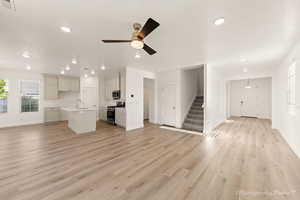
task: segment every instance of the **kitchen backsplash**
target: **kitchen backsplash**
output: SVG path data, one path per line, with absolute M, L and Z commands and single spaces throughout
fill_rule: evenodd
M 72 107 L 76 106 L 78 98 L 79 100 L 80 98 L 80 93 L 78 92 L 60 92 L 59 95 L 59 99 L 55 100 L 45 100 L 44 102 L 44 106 L 47 107 Z

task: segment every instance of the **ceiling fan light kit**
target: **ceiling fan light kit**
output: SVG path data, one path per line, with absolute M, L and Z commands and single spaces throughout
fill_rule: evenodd
M 156 51 L 144 43 L 144 38 L 148 35 L 160 25 L 160 24 L 151 18 L 149 18 L 143 27 L 138 23 L 134 23 L 133 26 L 134 32 L 133 32 L 131 40 L 101 40 L 105 43 L 130 43 L 131 47 L 135 48 L 136 49 L 143 49 L 150 55 L 152 55 L 156 53 Z
M 132 40 L 131 42 L 131 46 L 136 49 L 142 49 L 144 47 L 144 43 L 142 41 L 138 40 Z

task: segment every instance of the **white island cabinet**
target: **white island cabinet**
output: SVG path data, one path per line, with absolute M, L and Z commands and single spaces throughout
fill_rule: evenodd
M 92 109 L 68 108 L 63 108 L 61 109 L 67 112 L 68 127 L 76 133 L 78 134 L 92 132 L 96 131 L 96 109 L 90 108 Z

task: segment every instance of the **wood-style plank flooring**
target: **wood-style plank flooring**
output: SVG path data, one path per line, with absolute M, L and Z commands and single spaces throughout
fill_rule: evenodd
M 266 120 L 235 118 L 233 120 L 223 124 L 217 129 L 219 135 L 215 138 L 199 136 L 162 129 L 155 125 L 149 124 L 143 129 L 133 131 L 125 134 L 123 129 L 117 128 L 102 122 L 98 123 L 96 133 L 76 135 L 66 128 L 66 123 L 47 125 L 40 125 L 0 129 L 0 200 L 151 200 L 249 200 L 278 200 L 285 199 L 300 200 L 300 161 L 282 138 L 279 133 L 271 129 L 270 122 Z

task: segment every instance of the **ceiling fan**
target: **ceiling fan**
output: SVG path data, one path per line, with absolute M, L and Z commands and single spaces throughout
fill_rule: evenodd
M 144 43 L 144 38 L 148 35 L 160 25 L 160 24 L 151 18 L 149 18 L 141 30 L 141 24 L 137 23 L 133 24 L 134 32 L 133 32 L 131 40 L 101 40 L 105 43 L 131 43 L 131 46 L 136 49 L 143 49 L 150 55 L 152 55 L 156 53 L 156 51 Z

